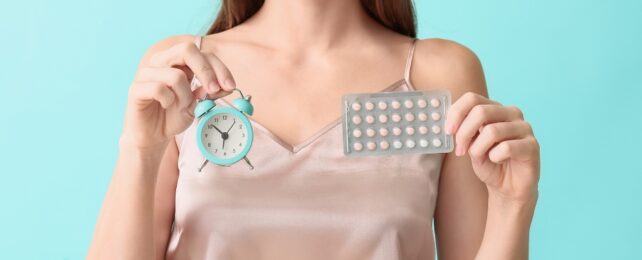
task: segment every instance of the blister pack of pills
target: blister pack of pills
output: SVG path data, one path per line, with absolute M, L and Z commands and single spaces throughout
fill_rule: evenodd
M 342 99 L 344 113 L 342 117 L 344 146 L 344 154 L 350 156 L 383 155 L 417 153 L 444 153 L 451 152 L 454 146 L 453 137 L 444 133 L 444 125 L 447 110 L 451 103 L 451 96 L 449 91 L 405 91 L 401 92 L 385 92 L 352 94 L 344 95 Z

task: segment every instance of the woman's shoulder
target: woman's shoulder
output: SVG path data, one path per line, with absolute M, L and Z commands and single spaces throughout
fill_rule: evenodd
M 452 92 L 454 100 L 466 92 L 474 92 L 486 96 L 487 92 L 484 74 L 481 63 L 478 57 L 470 48 L 452 40 L 437 38 L 431 38 L 429 39 L 419 39 L 416 44 L 411 73 L 411 80 L 416 88 L 420 90 L 429 90 L 438 88 L 443 89 L 448 89 Z

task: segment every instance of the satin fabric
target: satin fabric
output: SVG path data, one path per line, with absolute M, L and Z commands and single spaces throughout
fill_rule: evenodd
M 418 154 L 360 157 L 348 157 L 343 154 L 340 117 L 297 146 L 291 147 L 259 123 L 251 120 L 255 135 L 254 142 L 248 156 L 256 169 L 252 170 L 242 161 L 228 167 L 209 164 L 199 173 L 197 169 L 204 160 L 197 147 L 195 131 L 196 121 L 185 131 L 179 135 L 179 175 L 176 192 L 175 218 L 166 254 L 167 259 L 242 259 L 261 260 L 348 259 L 352 260 L 367 259 L 395 260 L 434 259 L 435 246 L 432 229 L 432 223 L 443 154 Z M 407 77 L 381 91 L 409 91 L 414 90 Z M 229 106 L 227 101 L 219 98 L 216 105 Z

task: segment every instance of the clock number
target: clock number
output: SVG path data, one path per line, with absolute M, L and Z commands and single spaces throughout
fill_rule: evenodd
M 236 151 L 234 147 L 232 152 L 235 153 L 236 153 Z
M 227 115 L 223 115 L 222 118 L 223 116 L 223 120 L 227 120 Z
M 215 123 L 218 123 L 218 117 L 215 117 L 214 120 Z

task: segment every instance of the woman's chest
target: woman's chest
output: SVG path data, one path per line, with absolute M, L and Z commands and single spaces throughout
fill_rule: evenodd
M 176 195 L 174 239 L 203 248 L 218 248 L 220 254 L 227 256 L 239 254 L 255 259 L 265 257 L 266 252 L 272 252 L 275 256 L 262 259 L 302 259 L 308 256 L 324 256 L 328 259 L 375 259 L 368 256 L 378 249 L 393 250 L 388 252 L 392 255 L 418 255 L 419 251 L 432 248 L 432 221 L 437 195 L 437 171 L 411 168 L 397 165 L 376 168 L 373 166 L 347 171 L 318 172 L 314 174 L 277 174 L 263 178 L 209 176 L 205 178 L 187 176 L 179 178 Z
M 268 132 L 257 130 L 254 146 L 248 156 L 256 168 L 251 170 L 241 162 L 228 167 L 209 164 L 202 172 L 195 171 L 202 159 L 195 148 L 193 138 L 186 138 L 182 146 L 179 161 L 180 176 L 177 184 L 175 210 L 175 225 L 172 239 L 191 245 L 197 244 L 204 248 L 218 247 L 223 255 L 249 252 L 247 246 L 264 253 L 274 248 L 298 248 L 303 250 L 299 256 L 323 248 L 349 248 L 345 254 L 335 250 L 328 259 L 360 259 L 381 243 L 386 243 L 385 247 L 393 247 L 401 241 L 415 241 L 403 245 L 410 252 L 432 246 L 431 223 L 435 206 L 442 157 L 438 155 L 411 155 L 356 157 L 343 156 L 340 126 L 327 130 L 294 152 L 271 137 Z M 288 259 L 279 254 L 275 259 Z M 252 258 L 256 255 L 243 255 Z
M 265 132 L 257 132 L 254 146 L 248 156 L 254 166 L 253 171 L 241 162 L 229 166 L 209 165 L 201 172 L 195 171 L 202 158 L 194 148 L 193 140 L 185 139 L 179 160 L 179 177 L 176 194 L 176 223 L 199 223 L 213 218 L 222 223 L 226 221 L 240 221 L 237 225 L 257 225 L 258 221 L 269 227 L 277 228 L 291 221 L 309 221 L 309 228 L 319 228 L 334 229 L 350 223 L 358 223 L 366 228 L 402 227 L 406 225 L 423 225 L 431 220 L 436 196 L 442 156 L 423 154 L 348 157 L 343 154 L 340 127 L 335 127 L 328 130 L 295 153 L 280 144 Z M 336 218 L 336 222 L 323 221 L 327 217 Z

